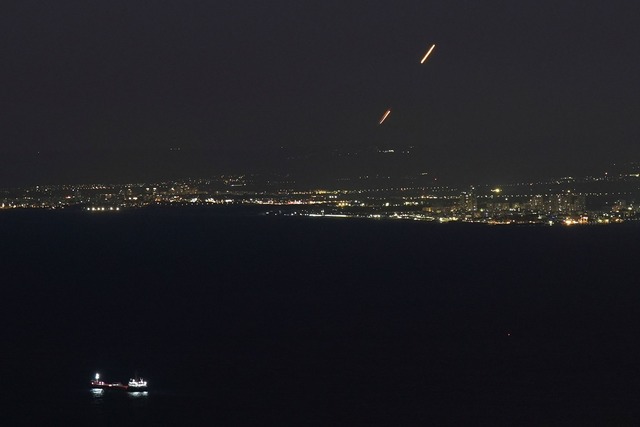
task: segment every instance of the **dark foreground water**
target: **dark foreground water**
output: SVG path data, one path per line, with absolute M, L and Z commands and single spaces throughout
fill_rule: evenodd
M 499 227 L 230 215 L 213 210 L 149 210 L 106 215 L 71 212 L 3 212 L 0 216 L 0 366 L 2 386 L 2 425 L 496 425 L 639 424 L 640 414 L 640 226 L 579 227 Z M 96 371 L 111 381 L 126 381 L 136 371 L 150 381 L 149 395 L 92 394 L 86 386 Z

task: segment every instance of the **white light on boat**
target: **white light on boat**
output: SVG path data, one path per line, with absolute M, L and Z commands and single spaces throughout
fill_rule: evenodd
M 128 382 L 129 387 L 147 387 L 147 381 L 146 381 L 141 378 L 139 379 L 130 379 L 129 384 Z
M 95 375 L 95 379 L 96 381 L 99 380 L 100 376 L 99 373 L 96 373 Z

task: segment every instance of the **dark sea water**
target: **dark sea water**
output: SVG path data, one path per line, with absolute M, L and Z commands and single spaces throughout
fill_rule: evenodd
M 318 425 L 557 425 L 580 424 L 637 425 L 640 421 L 640 226 L 576 227 L 499 227 L 402 222 L 270 217 L 220 210 L 168 209 L 96 215 L 82 212 L 0 212 L 0 369 L 2 384 L 1 425 Z M 152 387 L 147 395 L 91 394 L 87 382 L 99 371 L 105 380 L 125 381 L 137 371 Z

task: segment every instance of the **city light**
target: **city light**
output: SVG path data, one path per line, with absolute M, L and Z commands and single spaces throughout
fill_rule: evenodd
M 217 206 L 257 206 L 263 214 L 290 216 L 319 216 L 324 217 L 398 219 L 431 222 L 458 222 L 496 224 L 554 224 L 575 225 L 616 224 L 624 221 L 640 221 L 640 188 L 628 185 L 637 181 L 636 173 L 623 173 L 617 177 L 567 177 L 529 182 L 504 183 L 498 186 L 480 185 L 458 188 L 441 185 L 415 185 L 427 172 L 421 171 L 414 174 L 412 183 L 394 180 L 390 176 L 363 174 L 338 180 L 334 189 L 324 186 L 317 189 L 295 189 L 294 182 L 281 178 L 274 187 L 272 177 L 264 178 L 249 174 L 223 175 L 216 178 L 155 183 L 110 185 L 96 184 L 40 186 L 5 190 L 0 200 L 3 209 L 76 209 L 102 215 L 111 215 L 122 211 L 156 206 L 160 207 Z M 378 149 L 378 153 L 398 153 L 407 151 L 386 147 Z

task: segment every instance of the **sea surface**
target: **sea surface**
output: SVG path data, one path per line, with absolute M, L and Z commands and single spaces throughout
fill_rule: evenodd
M 410 425 L 636 425 L 640 423 L 640 226 L 522 227 L 319 218 L 271 217 L 244 210 L 183 208 L 100 213 L 61 211 L 0 211 L 0 357 L 2 425 L 134 425 L 138 426 L 191 425 L 363 426 Z M 137 372 L 151 383 L 148 394 L 92 393 L 87 385 L 97 371 L 105 381 L 126 381 Z

